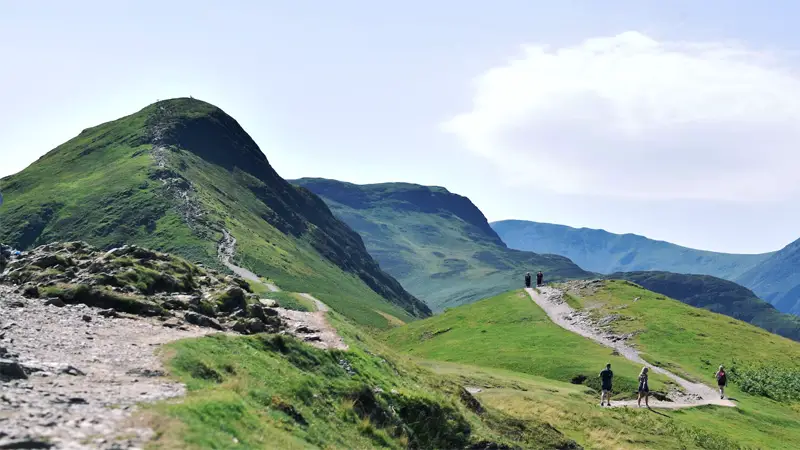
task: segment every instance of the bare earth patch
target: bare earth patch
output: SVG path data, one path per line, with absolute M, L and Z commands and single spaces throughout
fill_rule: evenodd
M 204 335 L 214 331 L 186 324 L 181 329 L 164 327 L 158 319 L 102 317 L 101 310 L 83 305 L 49 306 L 41 299 L 26 299 L 12 292 L 12 287 L 0 285 L 0 345 L 5 361 L 14 361 L 24 368 L 27 376 L 3 377 L 0 405 L 0 446 L 28 442 L 23 446 L 12 448 L 47 448 L 46 443 L 51 442 L 54 448 L 73 449 L 93 448 L 122 449 L 140 448 L 152 435 L 151 429 L 127 425 L 138 403 L 156 401 L 183 395 L 184 386 L 164 377 L 164 369 L 156 352 L 160 345 L 176 340 Z

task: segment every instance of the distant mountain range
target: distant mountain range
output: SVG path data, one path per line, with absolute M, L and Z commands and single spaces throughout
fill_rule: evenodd
M 600 230 L 517 220 L 493 222 L 492 227 L 509 247 L 521 250 L 557 254 L 568 257 L 584 269 L 605 274 L 636 271 L 665 271 L 677 273 L 709 275 L 736 282 L 748 288 L 783 312 L 800 314 L 800 239 L 778 252 L 753 255 L 720 253 L 693 249 L 632 234 L 616 234 Z

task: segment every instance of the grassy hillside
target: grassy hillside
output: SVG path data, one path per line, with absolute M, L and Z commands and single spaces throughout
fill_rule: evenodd
M 769 302 L 782 311 L 800 315 L 800 239 L 772 255 L 767 259 L 737 278 L 736 281 L 750 288 L 762 298 Z
M 508 249 L 494 232 L 481 212 L 469 199 L 449 192 L 443 188 L 400 183 L 393 183 L 361 186 L 332 180 L 314 179 L 303 179 L 293 182 L 309 189 L 324 199 L 335 215 L 361 234 L 369 251 L 378 261 L 382 268 L 399 280 L 406 289 L 429 304 L 436 311 L 470 302 L 522 286 L 524 272 L 544 271 L 548 280 L 583 277 L 589 275 L 567 259 L 553 255 L 544 255 Z
M 450 310 L 444 314 L 388 331 L 386 340 L 392 345 L 427 361 L 422 363 L 435 371 L 487 389 L 477 396 L 483 402 L 518 418 L 544 419 L 587 448 L 630 449 L 650 448 L 654 449 L 677 448 L 728 449 L 749 448 L 794 449 L 800 441 L 800 402 L 790 399 L 776 400 L 749 387 L 748 383 L 771 387 L 782 392 L 793 392 L 792 383 L 800 379 L 800 344 L 774 335 L 734 319 L 690 306 L 622 281 L 609 281 L 596 290 L 573 291 L 569 300 L 574 306 L 587 308 L 598 318 L 620 315 L 610 326 L 617 332 L 638 331 L 635 341 L 645 359 L 691 378 L 711 384 L 717 364 L 725 363 L 736 375 L 728 393 L 737 400 L 738 408 L 702 407 L 673 411 L 610 410 L 597 408 L 597 393 L 580 386 L 563 384 L 576 372 L 597 372 L 603 361 L 610 358 L 618 375 L 628 378 L 639 369 L 609 357 L 609 350 L 552 324 L 531 300 L 515 292 Z M 781 381 L 757 378 L 765 366 L 773 373 L 782 375 Z
M 676 274 L 667 272 L 630 272 L 612 274 L 608 278 L 629 280 L 651 291 L 659 293 L 687 304 L 736 318 L 782 336 L 795 340 L 800 342 L 800 317 L 794 315 L 779 312 L 776 308 L 760 299 L 752 291 L 735 283 L 710 276 Z
M 607 274 L 618 272 L 643 271 L 665 271 L 677 273 L 702 274 L 733 280 L 771 256 L 771 254 L 749 255 L 720 253 L 693 249 L 632 234 L 617 234 L 595 229 L 583 228 L 579 229 L 561 225 L 515 220 L 492 222 L 492 227 L 509 247 L 521 250 L 557 254 L 567 257 L 586 270 Z
M 187 384 L 189 395 L 184 400 L 156 405 L 143 413 L 140 418 L 156 428 L 157 433 L 152 448 L 177 449 L 218 449 L 229 448 L 252 449 L 358 449 L 377 448 L 400 449 L 410 448 L 485 449 L 496 448 L 579 449 L 576 444 L 546 422 L 535 418 L 518 419 L 476 402 L 453 377 L 437 375 L 390 351 L 345 322 L 333 319 L 350 347 L 349 351 L 323 351 L 310 347 L 288 337 L 268 335 L 241 338 L 221 335 L 173 343 L 165 354 L 172 373 Z
M 485 367 L 498 368 L 547 378 L 563 382 L 580 382 L 599 389 L 598 373 L 611 361 L 615 374 L 615 393 L 626 397 L 636 390 L 639 367 L 619 356 L 613 356 L 611 350 L 553 324 L 546 315 L 522 290 L 507 293 L 471 304 L 449 310 L 435 317 L 394 329 L 387 334 L 387 342 L 394 348 L 423 359 L 470 364 Z M 666 378 L 654 378 L 653 389 L 663 389 Z
M 395 279 L 383 272 L 368 254 L 360 237 L 332 215 L 324 203 L 309 191 L 292 186 L 278 176 L 256 144 L 232 117 L 210 104 L 191 99 L 176 99 L 153 104 L 133 115 L 83 131 L 80 135 L 50 152 L 22 172 L 0 180 L 5 203 L 0 210 L 0 241 L 22 249 L 53 241 L 84 240 L 103 249 L 132 243 L 176 254 L 217 267 L 217 247 L 226 230 L 237 239 L 236 262 L 290 291 L 312 293 L 336 310 L 363 324 L 379 327 L 389 326 L 385 314 L 405 320 L 429 314 L 428 307 L 405 291 Z
M 610 280 L 599 289 L 586 289 L 570 292 L 574 306 L 586 308 L 595 318 L 615 317 L 610 326 L 616 333 L 636 332 L 635 342 L 642 352 L 642 356 L 653 364 L 663 366 L 694 379 L 711 383 L 714 372 L 720 364 L 745 370 L 766 367 L 775 372 L 793 373 L 800 378 L 800 343 L 772 334 L 746 323 L 702 309 L 693 308 L 677 301 L 644 289 L 630 282 Z M 789 382 L 784 389 L 797 389 L 800 395 L 800 383 Z

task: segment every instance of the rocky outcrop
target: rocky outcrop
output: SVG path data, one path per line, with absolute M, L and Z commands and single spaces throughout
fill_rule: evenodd
M 107 317 L 134 316 L 157 317 L 164 321 L 164 326 L 179 328 L 185 323 L 221 330 L 228 330 L 245 334 L 280 331 L 285 328 L 276 311 L 263 305 L 279 306 L 274 300 L 261 299 L 250 291 L 249 284 L 243 279 L 190 263 L 180 258 L 132 245 L 103 252 L 83 242 L 45 244 L 28 252 L 14 252 L 3 246 L 4 267 L 0 275 L 0 284 L 12 285 L 18 294 L 29 299 L 41 299 L 45 304 L 60 307 L 73 304 L 81 304 L 102 309 L 101 313 Z

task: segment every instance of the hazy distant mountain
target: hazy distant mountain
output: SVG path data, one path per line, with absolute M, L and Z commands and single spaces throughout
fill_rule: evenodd
M 773 254 L 768 258 L 739 277 L 736 281 L 750 288 L 763 299 L 776 306 L 779 310 L 800 315 L 800 239 L 790 244 L 783 249 Z
M 733 280 L 769 258 L 772 254 L 749 255 L 720 253 L 693 249 L 632 234 L 616 234 L 601 230 L 516 220 L 493 222 L 492 227 L 509 247 L 542 253 L 552 253 L 568 257 L 584 269 L 607 274 L 616 272 L 647 271 L 651 270 L 708 275 Z

